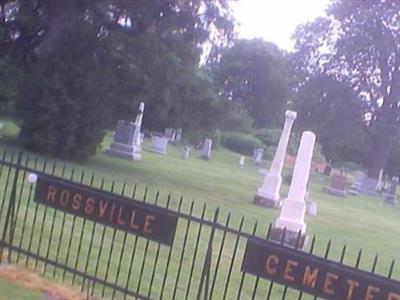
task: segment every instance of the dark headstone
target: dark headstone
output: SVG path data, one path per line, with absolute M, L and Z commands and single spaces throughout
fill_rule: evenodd
M 324 169 L 323 174 L 327 176 L 330 176 L 331 170 L 331 166 L 330 165 L 326 165 Z
M 331 182 L 330 187 L 327 187 L 323 188 L 324 191 L 330 194 L 337 196 L 342 196 L 342 197 L 346 196 L 347 192 L 346 188 L 347 184 L 347 179 L 345 176 L 339 175 L 333 175 L 331 178 Z

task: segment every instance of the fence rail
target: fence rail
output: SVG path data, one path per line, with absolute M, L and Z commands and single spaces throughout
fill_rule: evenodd
M 0 157 L 0 228 L 2 236 L 0 243 L 0 259 L 31 268 L 47 277 L 58 279 L 78 287 L 89 294 L 112 299 L 315 299 L 313 296 L 256 276 L 242 272 L 241 267 L 247 241 L 254 237 L 268 239 L 271 226 L 247 221 L 245 217 L 233 218 L 231 213 L 207 208 L 207 205 L 198 206 L 195 201 L 186 202 L 183 198 L 176 199 L 170 195 L 161 198 L 159 191 L 153 193 L 146 188 L 139 194 L 138 186 L 122 181 L 110 180 L 92 172 L 66 164 L 20 153 L 4 151 Z M 28 181 L 32 173 L 66 179 L 93 188 L 150 204 L 176 216 L 178 220 L 174 242 L 170 247 L 130 233 L 39 204 L 33 200 L 37 183 Z M 381 260 L 376 256 L 365 256 L 362 250 L 356 252 L 345 245 L 336 246 L 329 240 L 325 246 L 318 244 L 314 235 L 304 252 L 337 261 L 342 264 L 351 264 L 355 267 L 396 279 L 400 279 L 400 271 L 395 261 Z

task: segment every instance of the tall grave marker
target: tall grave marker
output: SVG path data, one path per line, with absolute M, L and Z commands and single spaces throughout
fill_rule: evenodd
M 142 101 L 139 106 L 139 110 L 135 122 L 120 120 L 118 121 L 111 145 L 106 151 L 108 154 L 123 158 L 134 160 L 141 160 L 141 127 L 144 109 L 144 104 Z
M 281 175 L 284 164 L 285 155 L 293 123 L 297 116 L 296 112 L 287 110 L 285 116 L 285 121 L 283 130 L 269 171 L 266 175 L 263 182 L 262 186 L 258 189 L 254 198 L 254 202 L 270 207 L 275 207 L 278 205 L 280 198 L 280 189 L 282 182 L 282 177 Z
M 279 242 L 285 229 L 286 230 L 285 235 L 284 242 L 292 246 L 295 246 L 299 232 L 301 232 L 302 239 L 300 241 L 300 247 L 303 242 L 306 231 L 306 225 L 304 221 L 306 210 L 306 205 L 305 200 L 307 193 L 307 188 L 314 146 L 316 137 L 314 133 L 306 130 L 302 135 L 300 144 L 296 159 L 292 180 L 287 198 L 284 201 L 278 218 L 275 223 L 275 227 L 271 232 L 271 239 L 278 240 Z

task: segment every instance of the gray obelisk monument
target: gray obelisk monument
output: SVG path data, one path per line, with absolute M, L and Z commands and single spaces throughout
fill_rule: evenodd
M 254 202 L 270 207 L 275 207 L 278 205 L 280 198 L 280 194 L 279 194 L 282 181 L 282 177 L 281 175 L 284 164 L 285 155 L 291 131 L 294 121 L 297 117 L 297 113 L 293 111 L 288 110 L 285 114 L 285 121 L 284 126 L 273 160 L 269 171 L 265 176 L 262 186 L 258 188 L 256 194 L 254 198 Z

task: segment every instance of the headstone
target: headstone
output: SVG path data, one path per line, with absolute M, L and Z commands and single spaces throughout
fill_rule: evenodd
M 256 148 L 256 149 L 253 161 L 255 165 L 260 165 L 262 161 L 263 153 L 264 149 L 262 148 Z
M 311 201 L 307 201 L 306 204 L 306 214 L 312 216 L 317 216 L 317 203 Z
M 208 160 L 211 158 L 211 152 L 212 144 L 212 140 L 207 138 L 204 141 L 203 147 L 201 153 L 201 158 Z
M 327 176 L 330 176 L 331 170 L 331 166 L 330 165 L 326 165 L 324 169 L 323 174 Z
M 309 177 L 314 146 L 316 137 L 314 133 L 306 130 L 302 135 L 299 148 L 297 155 L 293 173 L 293 178 L 289 190 L 287 198 L 283 202 L 279 217 L 276 221 L 271 238 L 276 241 L 280 241 L 284 230 L 285 234 L 283 242 L 288 245 L 294 247 L 297 243 L 299 231 L 301 235 L 298 245 L 300 249 L 304 244 L 306 229 L 306 225 L 304 221 L 306 210 L 306 205 L 305 200 L 307 193 L 307 188 Z
M 180 144 L 182 141 L 182 128 L 178 128 L 176 131 L 175 142 L 175 144 Z
M 245 157 L 243 156 L 241 156 L 238 163 L 238 167 L 241 169 L 245 168 L 244 167 L 245 161 Z
M 145 133 L 141 133 L 140 136 L 140 140 L 141 144 L 143 144 L 145 135 Z
M 263 168 L 259 168 L 257 171 L 258 174 L 263 176 L 267 175 L 268 171 L 268 170 Z
M 165 136 L 168 140 L 168 141 L 172 143 L 175 142 L 176 134 L 176 130 L 172 128 L 166 128 L 164 132 L 164 138 Z
M 398 202 L 396 193 L 398 184 L 399 182 L 399 178 L 397 177 L 393 177 L 390 181 L 387 191 L 383 193 L 384 198 L 385 196 L 384 202 L 389 204 L 396 205 Z
M 106 153 L 119 157 L 134 160 L 141 160 L 141 128 L 142 120 L 144 109 L 144 104 L 142 101 L 139 106 L 139 111 L 135 122 L 120 120 L 117 123 L 116 129 L 113 136 L 113 140 L 109 148 L 107 149 Z
M 347 180 L 346 176 L 340 175 L 334 175 L 332 176 L 331 177 L 331 182 L 330 187 L 324 187 L 323 190 L 328 193 L 336 196 L 340 196 L 343 197 L 347 195 L 347 190 L 346 188 L 347 184 Z
M 156 153 L 163 154 L 167 154 L 167 150 L 168 142 L 169 142 L 168 138 L 164 137 L 152 136 L 151 140 L 152 144 L 152 151 Z
M 182 159 L 183 159 L 187 160 L 189 156 L 190 152 L 190 147 L 186 146 L 182 148 L 182 151 L 181 155 Z
M 282 179 L 281 175 L 284 164 L 284 160 L 286 155 L 286 151 L 290 135 L 291 129 L 296 118 L 297 113 L 293 111 L 286 111 L 284 127 L 272 162 L 271 167 L 264 179 L 262 186 L 258 188 L 256 194 L 254 198 L 254 203 L 269 207 L 275 207 L 278 205 L 280 198 L 280 188 L 282 183 Z
M 3 123 L 4 122 L 0 121 L 0 137 L 2 137 L 2 133 L 1 132 L 3 128 Z

